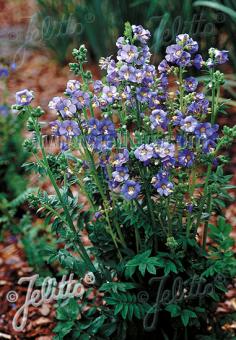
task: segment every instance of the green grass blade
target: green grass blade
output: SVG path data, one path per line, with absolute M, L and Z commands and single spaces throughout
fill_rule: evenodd
M 208 7 L 222 12 L 228 15 L 234 20 L 236 21 L 236 11 L 219 3 L 214 2 L 210 1 L 203 1 L 199 0 L 201 1 L 195 1 L 193 4 L 194 7 L 202 6 L 204 7 Z

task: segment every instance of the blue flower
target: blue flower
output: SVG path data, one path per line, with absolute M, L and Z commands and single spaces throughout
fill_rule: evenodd
M 16 93 L 16 104 L 19 105 L 24 106 L 28 106 L 30 104 L 34 97 L 33 94 L 33 92 L 26 89 L 22 90 Z
M 136 46 L 135 45 L 131 45 L 127 44 L 126 45 L 122 45 L 118 53 L 117 59 L 120 60 L 124 61 L 128 63 L 133 63 L 138 57 L 138 50 Z
M 125 166 L 118 166 L 114 169 L 116 170 L 112 172 L 112 176 L 114 181 L 117 182 L 121 183 L 122 182 L 127 181 L 129 177 L 128 168 Z
M 117 133 L 116 135 L 116 130 L 114 124 L 110 119 L 107 118 L 101 121 L 100 122 L 99 126 L 99 130 L 102 134 L 106 136 L 107 135 L 109 135 L 111 137 L 116 137 Z
M 110 150 L 112 150 L 111 149 L 113 145 L 113 140 L 114 140 L 111 136 L 107 135 L 108 136 L 99 136 L 95 138 L 94 139 L 92 145 L 95 151 L 104 153 Z
M 173 113 L 175 114 L 171 117 L 171 121 L 173 125 L 174 126 L 180 126 L 181 124 L 182 119 L 183 121 L 183 113 L 179 110 L 177 110 Z
M 211 66 L 219 64 L 223 64 L 228 61 L 228 52 L 227 50 L 223 50 L 221 51 L 215 48 L 211 48 L 210 47 L 209 52 L 210 59 L 208 59 L 207 64 L 207 65 L 211 67 Z
M 147 144 L 143 144 L 137 148 L 134 153 L 135 157 L 139 160 L 143 162 L 145 162 L 152 158 L 153 156 L 153 150 L 152 146 L 151 146 Z
M 81 134 L 81 130 L 80 130 L 77 122 L 70 120 L 66 120 L 62 122 L 59 128 L 59 131 L 60 135 L 64 135 L 65 137 L 69 138 L 77 136 Z
M 4 105 L 0 105 L 0 115 L 4 117 L 5 117 L 9 114 L 9 110 L 8 106 Z
M 191 38 L 190 38 L 188 34 L 181 34 L 176 37 L 176 43 L 181 46 L 183 47 L 183 49 L 192 54 L 198 51 L 198 43 Z
M 71 117 L 75 116 L 76 111 L 76 107 L 72 102 L 70 99 L 64 99 L 62 100 L 57 102 L 56 107 L 59 112 L 64 119 L 67 118 L 73 118 Z
M 9 71 L 8 67 L 0 64 L 0 78 L 7 78 L 9 75 Z
M 158 66 L 158 71 L 161 73 L 167 73 L 170 69 L 170 67 L 166 60 L 164 60 L 166 59 L 162 60 Z
M 194 132 L 196 127 L 198 123 L 196 119 L 195 118 L 191 116 L 187 116 L 187 117 L 181 120 L 181 129 L 187 132 Z
M 179 164 L 185 167 L 189 167 L 193 164 L 195 156 L 194 158 L 194 156 L 193 152 L 187 149 L 180 151 L 178 155 L 178 158 Z
M 67 86 L 65 92 L 70 95 L 74 94 L 76 91 L 80 89 L 81 85 L 79 81 L 75 80 L 70 80 L 67 82 Z
M 60 130 L 62 122 L 58 120 L 54 121 L 53 121 L 49 123 L 50 127 L 51 127 L 52 135 L 55 136 L 61 136 Z
M 203 149 L 203 152 L 207 154 L 207 153 L 211 153 L 215 151 L 216 143 L 211 139 L 204 141 L 202 151 Z
M 98 119 L 94 118 L 90 118 L 87 122 L 87 124 L 88 134 L 94 136 L 98 136 L 100 133 L 100 121 Z
M 156 129 L 158 127 L 166 128 L 166 127 L 168 123 L 167 114 L 168 113 L 160 109 L 155 109 L 157 110 L 153 110 L 152 113 L 149 118 L 150 118 L 151 123 L 151 127 L 152 129 Z
M 202 68 L 204 62 L 202 56 L 199 54 L 198 54 L 194 57 L 193 62 L 193 64 L 196 69 L 199 70 Z
M 187 92 L 194 92 L 197 88 L 198 84 L 198 80 L 197 82 L 196 78 L 192 77 L 189 77 L 185 79 L 184 82 L 184 87 Z
M 96 80 L 93 85 L 94 89 L 94 92 L 97 93 L 101 91 L 103 87 L 103 84 L 101 80 Z
M 82 109 L 88 107 L 90 103 L 90 98 L 89 94 L 80 90 L 78 90 L 74 92 L 72 96 L 72 101 L 75 106 L 76 104 L 77 109 L 81 110 Z
M 48 107 L 53 110 L 58 110 L 59 106 L 59 105 L 63 103 L 64 98 L 60 97 L 55 97 L 49 102 Z
M 124 64 L 124 65 L 121 66 L 118 72 L 119 76 L 122 79 L 120 80 L 132 81 L 130 82 L 135 82 L 137 81 L 137 77 L 136 72 L 137 70 L 132 66 Z
M 212 124 L 208 122 L 204 122 L 206 123 L 199 123 L 194 131 L 196 136 L 203 139 L 212 138 L 217 138 L 217 133 L 219 126 L 216 124 L 212 126 Z
M 116 156 L 115 154 L 115 160 L 111 163 L 115 166 L 120 166 L 128 162 L 129 158 L 129 151 L 127 149 L 123 149 L 121 153 L 120 151 Z
M 166 53 L 165 59 L 169 62 L 175 64 L 179 66 L 188 66 L 190 63 L 191 54 L 185 51 L 184 51 L 182 47 L 181 46 L 177 44 L 173 44 L 173 45 L 168 46 L 166 50 L 167 55 Z
M 136 96 L 138 101 L 142 103 L 144 103 L 148 102 L 151 96 L 151 92 L 149 88 L 145 87 L 139 87 L 141 88 L 136 88 Z
M 159 172 L 152 178 L 151 182 L 154 187 L 161 196 L 169 196 L 173 191 L 174 186 L 172 182 L 169 181 L 169 173 L 167 172 Z
M 60 144 L 60 148 L 62 152 L 64 152 L 68 150 L 69 149 L 69 145 L 64 141 L 63 140 Z
M 132 25 L 132 29 L 134 34 L 134 38 L 138 40 L 143 44 L 146 44 L 148 40 L 149 40 L 151 35 L 150 33 L 151 32 L 146 29 L 144 29 L 141 25 L 135 26 L 137 25 Z
M 204 95 L 203 95 L 199 97 L 196 96 L 196 100 L 191 103 L 187 108 L 187 112 L 191 114 L 199 114 L 197 115 L 203 114 L 207 114 L 208 112 L 209 105 L 209 101 L 205 98 L 204 99 Z
M 118 98 L 118 94 L 117 89 L 115 86 L 104 86 L 102 90 L 102 99 L 104 99 L 108 104 L 112 104 L 114 101 L 114 100 Z
M 162 140 L 155 143 L 153 144 L 154 154 L 155 157 L 158 157 L 166 159 L 166 157 L 174 157 L 175 151 L 175 145 L 164 140 Z
M 123 185 L 121 189 L 121 193 L 122 193 L 125 199 L 129 200 L 136 199 L 139 194 L 141 190 L 141 187 L 139 183 L 132 180 L 127 180 Z

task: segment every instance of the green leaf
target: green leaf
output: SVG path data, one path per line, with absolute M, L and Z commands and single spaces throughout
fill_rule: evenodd
M 68 321 L 66 322 L 59 322 L 55 328 L 54 327 L 53 332 L 57 333 L 59 334 L 59 338 L 61 339 L 65 338 L 63 337 L 70 332 L 74 324 L 74 322 L 72 321 Z
M 89 330 L 92 334 L 96 334 L 101 327 L 104 323 L 106 319 L 106 316 L 102 315 L 100 316 L 93 321 L 90 325 Z
M 179 305 L 173 304 L 168 304 L 165 309 L 165 311 L 166 309 L 169 313 L 170 311 L 171 317 L 176 317 L 180 315 L 181 313 L 181 309 Z
M 184 309 L 181 314 L 181 318 L 182 322 L 185 327 L 188 325 L 190 318 L 197 318 L 197 317 L 196 313 L 190 310 L 186 309 Z
M 220 11 L 230 16 L 235 20 L 236 20 L 236 11 L 217 2 L 213 1 L 195 1 L 193 4 L 194 7 L 202 6 L 204 7 L 208 7 L 218 11 Z
M 66 321 L 67 320 L 76 320 L 80 311 L 80 307 L 78 303 L 75 299 L 71 299 L 64 305 L 60 306 L 57 310 L 57 319 L 60 320 Z
M 99 289 L 101 291 L 112 291 L 116 293 L 116 292 L 120 291 L 125 292 L 125 291 L 130 289 L 137 288 L 138 286 L 138 284 L 129 282 L 106 282 L 108 283 L 104 283 Z

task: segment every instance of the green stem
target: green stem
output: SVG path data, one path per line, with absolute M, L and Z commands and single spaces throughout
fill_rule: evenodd
M 91 168 L 91 172 L 93 176 L 95 182 L 97 186 L 103 200 L 103 205 L 105 213 L 105 217 L 108 224 L 108 231 L 112 238 L 114 244 L 117 250 L 119 258 L 122 259 L 122 255 L 121 254 L 118 246 L 116 241 L 116 237 L 114 233 L 113 232 L 109 217 L 108 208 L 109 210 L 109 204 L 103 190 L 102 183 L 101 185 L 100 180 L 97 174 L 96 168 L 93 157 L 87 146 L 85 139 L 84 141 L 84 145 L 85 153 L 90 162 Z
M 62 206 L 66 216 L 66 220 L 68 225 L 74 234 L 77 235 L 77 231 L 73 223 L 71 216 L 67 207 L 61 195 L 60 191 L 54 178 L 53 174 L 50 169 L 47 159 L 47 158 L 43 144 L 42 136 L 39 129 L 38 123 L 39 122 L 35 121 L 35 129 L 36 133 L 39 143 L 40 149 L 42 153 L 44 166 L 48 175 L 57 195 L 60 202 Z M 89 269 L 96 273 L 96 269 L 93 264 L 81 240 L 77 237 L 76 236 L 76 240 L 79 246 L 79 253 L 83 255 L 81 256 L 87 265 Z
M 211 111 L 212 109 L 211 116 L 211 124 L 214 124 L 217 118 L 218 104 L 220 92 L 220 85 L 219 83 L 215 84 L 214 73 L 214 69 L 211 69 L 210 74 L 211 74 L 212 86 L 212 104 Z M 212 204 L 212 202 L 211 194 L 208 190 L 208 185 L 210 176 L 212 172 L 212 166 L 210 163 L 208 166 L 206 179 L 203 193 L 204 197 L 203 205 L 201 211 L 202 212 L 203 207 L 206 200 L 206 197 L 208 197 L 207 206 L 207 211 L 210 217 L 211 212 Z M 204 222 L 203 239 L 202 246 L 205 251 L 208 229 L 208 222 L 209 218 L 208 217 L 205 223 Z M 201 217 L 200 215 L 198 219 L 198 220 L 200 224 L 200 219 Z
M 192 182 L 190 186 L 189 184 L 189 191 L 190 199 L 191 201 L 194 193 L 196 181 L 196 170 L 195 166 L 192 170 L 192 175 L 189 177 L 192 178 Z M 187 218 L 186 237 L 187 236 L 188 238 L 190 233 L 191 227 L 191 214 L 189 211 Z
M 204 225 L 203 236 L 202 248 L 205 250 L 206 248 L 206 243 L 208 231 L 208 218 Z M 210 194 L 208 197 L 207 207 L 208 205 L 208 212 L 210 216 L 212 203 L 212 198 Z

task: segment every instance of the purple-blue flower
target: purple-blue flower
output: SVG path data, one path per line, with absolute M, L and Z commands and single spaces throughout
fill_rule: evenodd
M 160 109 L 155 109 L 157 110 L 153 110 L 152 113 L 149 118 L 150 118 L 151 124 L 151 128 L 154 129 L 158 127 L 166 128 L 168 121 L 167 116 L 167 112 L 164 111 Z
M 48 107 L 53 110 L 58 110 L 58 108 L 61 102 L 62 103 L 64 99 L 65 98 L 60 97 L 56 96 L 58 97 L 55 97 L 49 102 Z
M 203 96 L 200 98 L 196 98 L 196 100 L 191 103 L 187 108 L 187 113 L 197 115 L 203 114 L 207 114 L 208 112 L 209 105 L 209 101 Z
M 217 138 L 217 132 L 219 127 L 217 124 L 213 125 L 211 123 L 207 122 L 203 123 L 199 123 L 196 128 L 194 132 L 196 136 L 203 139 L 212 138 Z
M 161 61 L 158 67 L 158 71 L 161 73 L 165 73 L 169 71 L 170 67 L 166 60 L 165 59 Z
M 207 61 L 208 66 L 212 66 L 218 64 L 223 64 L 228 61 L 228 52 L 227 50 L 223 50 L 221 51 L 215 48 L 210 48 L 209 51 L 210 60 Z
M 113 145 L 113 140 L 115 139 L 108 135 L 102 135 L 94 138 L 92 145 L 95 151 L 104 153 L 110 150 L 112 150 L 111 149 Z
M 198 123 L 196 119 L 192 116 L 187 116 L 187 117 L 181 120 L 181 128 L 183 131 L 190 132 L 194 132 L 195 129 Z
M 33 92 L 26 89 L 22 90 L 16 93 L 16 104 L 19 105 L 24 106 L 28 106 L 30 104 L 34 97 L 33 94 Z
M 191 56 L 189 52 L 184 51 L 182 47 L 181 46 L 177 44 L 173 44 L 173 45 L 168 46 L 166 50 L 167 55 L 166 53 L 165 59 L 169 62 L 177 65 L 182 67 L 187 66 L 190 64 L 190 60 Z
M 90 118 L 87 122 L 88 134 L 94 136 L 98 136 L 100 133 L 100 121 L 98 119 L 94 118 Z
M 181 34 L 176 37 L 176 43 L 181 46 L 188 52 L 192 54 L 198 51 L 198 43 L 191 38 L 190 38 L 188 34 Z
M 68 142 L 67 144 L 65 141 L 61 141 L 63 142 L 60 142 L 60 148 L 62 152 L 64 152 L 68 150 L 69 148 Z
M 195 156 L 194 158 L 194 156 L 193 152 L 187 149 L 180 151 L 178 155 L 178 158 L 179 164 L 185 167 L 189 167 L 193 164 Z
M 204 62 L 202 56 L 199 54 L 198 54 L 194 57 L 193 62 L 193 64 L 196 69 L 199 70 L 202 68 Z
M 142 103 L 148 102 L 150 98 L 151 94 L 151 92 L 149 88 L 145 87 L 137 87 L 136 90 L 136 96 L 138 101 Z
M 116 137 L 116 132 L 114 124 L 110 119 L 106 118 L 106 119 L 101 120 L 99 126 L 99 131 L 101 131 L 101 133 L 105 136 L 109 135 L 111 137 Z
M 123 185 L 121 191 L 125 199 L 129 200 L 136 199 L 139 194 L 141 190 L 141 187 L 139 183 L 132 180 L 127 180 Z
M 70 80 L 67 82 L 67 86 L 65 92 L 70 95 L 71 95 L 75 92 L 80 89 L 81 85 L 81 83 L 77 80 Z
M 67 118 L 73 118 L 71 117 L 75 116 L 76 111 L 76 107 L 72 102 L 70 99 L 63 99 L 62 101 L 58 101 L 56 105 L 56 107 L 59 112 L 64 119 Z
M 183 121 L 183 113 L 181 111 L 177 110 L 173 113 L 175 114 L 171 117 L 171 121 L 174 127 L 175 126 L 180 126 L 181 124 L 182 119 Z
M 215 151 L 216 143 L 211 139 L 207 139 L 209 140 L 204 141 L 202 149 L 204 153 L 211 153 Z
M 124 65 L 121 66 L 118 72 L 119 76 L 121 79 L 122 80 L 130 81 L 132 82 L 136 82 L 137 78 L 136 72 L 138 71 L 133 67 L 134 66 L 124 64 Z
M 128 169 L 126 166 L 118 166 L 114 169 L 116 170 L 112 172 L 112 176 L 115 182 L 119 182 L 120 183 L 128 180 L 129 176 Z
M 4 105 L 0 105 L 0 115 L 4 117 L 5 117 L 9 114 L 9 110 L 8 106 Z
M 126 63 L 131 63 L 135 61 L 138 57 L 138 50 L 136 46 L 135 45 L 131 45 L 127 44 L 126 45 L 122 45 L 118 53 L 117 59 L 123 61 L 128 62 Z
M 0 78 L 4 78 L 8 77 L 9 73 L 9 71 L 8 67 L 1 64 L 0 65 Z
M 94 87 L 94 92 L 97 93 L 101 91 L 104 85 L 103 84 L 101 80 L 96 80 L 93 85 Z
M 74 92 L 72 96 L 72 101 L 75 106 L 76 104 L 77 109 L 81 110 L 82 109 L 89 106 L 90 102 L 90 95 L 86 92 L 80 91 L 82 90 L 78 90 Z
M 115 160 L 111 163 L 115 166 L 120 166 L 128 162 L 129 158 L 129 151 L 126 149 L 123 150 L 116 155 L 115 156 Z
M 80 135 L 81 132 L 79 128 L 78 123 L 72 120 L 66 120 L 62 122 L 59 128 L 59 131 L 60 135 L 64 135 L 64 136 L 69 138 L 74 137 Z
M 54 136 L 61 136 L 60 131 L 60 129 L 62 122 L 58 120 L 56 120 L 49 123 L 49 124 L 51 128 L 52 134 Z
M 102 90 L 102 97 L 107 103 L 111 104 L 115 101 L 114 100 L 118 98 L 118 94 L 117 89 L 115 86 L 104 86 Z
M 197 82 L 196 78 L 192 77 L 189 77 L 185 79 L 184 82 L 184 87 L 187 92 L 194 92 L 197 88 L 198 84 L 198 80 Z
M 134 38 L 140 41 L 142 44 L 146 44 L 148 40 L 149 40 L 151 35 L 149 31 L 146 29 L 144 29 L 141 25 L 135 26 L 137 25 L 132 25 L 132 29 L 134 34 Z
M 143 162 L 145 162 L 152 158 L 153 156 L 153 149 L 151 145 L 145 144 L 143 144 L 137 148 L 134 152 L 135 157 L 139 160 Z
M 161 196 L 169 196 L 173 191 L 174 186 L 172 182 L 170 182 L 168 176 L 169 176 L 168 172 L 159 172 L 152 178 L 151 182 L 154 187 Z

